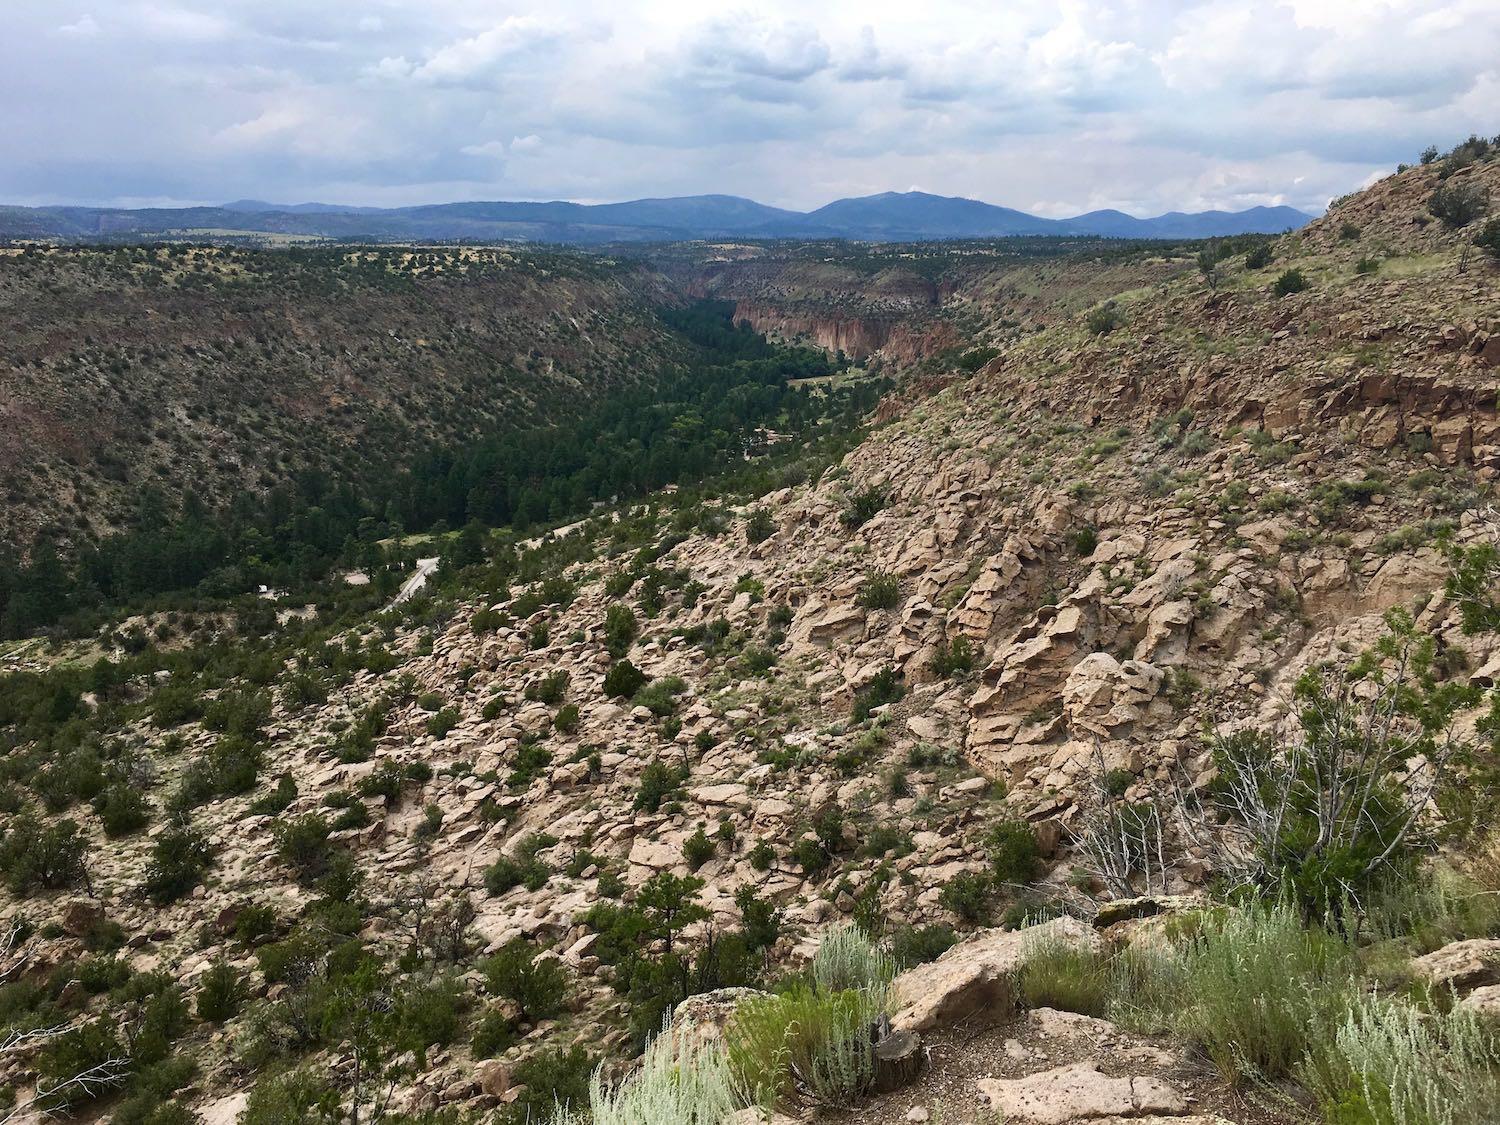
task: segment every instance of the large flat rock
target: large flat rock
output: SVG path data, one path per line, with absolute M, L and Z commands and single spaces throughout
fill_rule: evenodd
M 977 1084 L 980 1096 L 1006 1122 L 1025 1122 L 1037 1125 L 1056 1125 L 1163 1114 L 1174 1115 L 1186 1113 L 1187 1103 L 1181 1092 L 1169 1082 L 1153 1077 L 1111 1077 L 1102 1073 L 1091 1059 L 1016 1079 L 981 1079 Z

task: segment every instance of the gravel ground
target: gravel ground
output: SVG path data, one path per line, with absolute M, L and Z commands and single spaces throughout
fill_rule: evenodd
M 1091 1059 L 1104 1074 L 1114 1077 L 1150 1076 L 1166 1080 L 1183 1091 L 1190 1114 L 1215 1114 L 1237 1125 L 1295 1125 L 1312 1119 L 1288 1099 L 1271 1091 L 1238 1091 L 1230 1087 L 1210 1064 L 1182 1054 L 1166 1043 L 1133 1035 L 1105 1021 L 1042 1009 L 997 1026 L 947 1029 L 923 1037 L 930 1065 L 912 1087 L 873 1099 L 850 1111 L 826 1112 L 819 1120 L 848 1125 L 890 1125 L 925 1120 L 931 1125 L 995 1125 L 1001 1118 L 980 1099 L 976 1083 L 985 1078 L 1012 1079 Z

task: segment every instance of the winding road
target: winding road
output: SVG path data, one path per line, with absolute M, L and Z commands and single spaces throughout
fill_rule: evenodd
M 439 557 L 418 559 L 415 571 L 405 582 L 386 609 L 392 609 L 413 596 L 425 585 L 428 579 L 435 571 L 440 561 Z

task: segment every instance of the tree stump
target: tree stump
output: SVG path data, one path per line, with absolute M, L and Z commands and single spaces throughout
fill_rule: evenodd
M 878 1092 L 887 1093 L 907 1086 L 917 1078 L 922 1068 L 923 1058 L 920 1036 L 914 1032 L 903 1030 L 893 1030 L 878 1041 L 873 1049 L 874 1059 L 874 1084 Z

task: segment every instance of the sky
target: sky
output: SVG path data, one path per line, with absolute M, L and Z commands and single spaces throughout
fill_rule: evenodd
M 391 206 L 474 199 L 570 199 L 585 202 L 716 192 L 807 210 L 839 197 L 912 189 L 984 200 L 1055 218 L 1111 206 L 1134 214 L 1286 204 L 1315 212 L 1436 144 L 1500 132 L 1500 0 L 1212 0 L 903 0 L 763 0 L 725 6 L 674 0 L 139 0 L 2 0 L 8 49 L 0 80 L 0 203 L 175 206 L 246 198 Z

